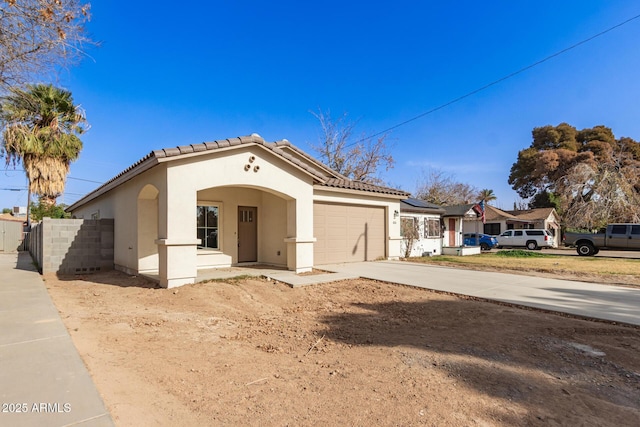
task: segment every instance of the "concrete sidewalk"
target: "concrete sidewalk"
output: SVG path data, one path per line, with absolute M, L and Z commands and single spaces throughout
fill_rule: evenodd
M 459 269 L 416 263 L 396 261 L 380 261 L 342 264 L 322 265 L 323 269 L 371 279 L 419 287 L 475 297 L 586 317 L 636 325 L 640 325 L 640 289 L 520 275 Z
M 202 282 L 212 280 L 222 280 L 242 276 L 266 277 L 266 278 L 282 282 L 294 288 L 304 286 L 357 278 L 360 276 L 345 273 L 331 272 L 316 274 L 298 274 L 283 268 L 275 268 L 267 266 L 259 265 L 257 266 L 247 266 L 241 267 L 237 266 L 225 268 L 202 270 L 198 272 L 197 282 Z M 157 282 L 157 276 L 154 276 L 146 274 L 145 276 Z
M 39 274 L 34 267 L 29 253 L 24 252 L 0 255 L 0 426 L 114 426 L 113 422 L 54 305 Z

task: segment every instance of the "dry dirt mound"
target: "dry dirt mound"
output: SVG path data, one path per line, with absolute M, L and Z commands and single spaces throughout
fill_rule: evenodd
M 418 289 L 365 280 L 354 280 L 294 289 L 262 280 L 196 284 L 173 290 L 157 289 L 143 280 L 110 271 L 86 277 L 46 278 L 47 287 L 118 426 L 175 425 L 402 425 L 466 426 L 473 425 L 589 425 L 634 426 L 640 424 L 640 329 L 581 320 L 494 304 L 467 300 Z

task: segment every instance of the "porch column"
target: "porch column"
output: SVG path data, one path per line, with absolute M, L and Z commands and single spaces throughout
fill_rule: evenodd
M 287 237 L 285 241 L 287 244 L 287 268 L 297 273 L 302 273 L 311 271 L 313 267 L 313 253 L 314 243 L 316 240 L 313 236 L 313 201 L 310 193 L 308 198 L 287 201 Z
M 197 275 L 197 246 L 199 242 L 196 230 L 196 210 L 197 198 L 195 189 L 180 180 L 180 176 L 172 176 L 171 169 L 167 169 L 166 191 L 159 193 L 159 205 L 158 238 L 155 242 L 158 246 L 160 285 L 165 288 L 172 288 L 195 282 Z

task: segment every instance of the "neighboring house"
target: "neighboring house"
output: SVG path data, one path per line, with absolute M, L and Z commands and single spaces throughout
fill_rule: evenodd
M 529 221 L 519 219 L 514 215 L 487 204 L 485 204 L 485 222 L 483 225 L 480 219 L 471 219 L 465 222 L 464 228 L 464 232 L 479 232 L 495 236 L 508 229 L 519 228 L 527 228 Z
M 473 219 L 465 221 L 464 228 L 464 232 L 476 232 L 483 229 L 485 234 L 494 235 L 498 235 L 507 230 L 514 229 L 547 229 L 555 236 L 559 236 L 560 224 L 560 219 L 554 208 L 542 208 L 523 210 L 504 211 L 489 205 L 485 205 L 485 224 Z M 559 238 L 554 240 L 554 245 L 557 246 Z
M 401 201 L 400 208 L 401 230 L 415 230 L 418 236 L 414 239 L 403 236 L 402 254 L 406 254 L 407 244 L 412 244 L 409 256 L 421 256 L 440 255 L 442 252 L 442 236 L 441 215 L 446 212 L 442 207 L 425 201 L 411 198 Z
M 10 213 L 2 213 L 4 214 L 0 214 L 0 220 L 4 221 L 17 222 L 23 223 L 27 220 L 26 216 L 16 216 Z
M 15 252 L 19 249 L 23 239 L 23 234 L 24 224 L 26 221 L 26 217 L 17 217 L 10 214 L 0 214 L 0 252 Z
M 557 246 L 558 238 L 560 235 L 560 218 L 554 207 L 547 208 L 540 208 L 524 210 L 519 210 L 507 211 L 508 214 L 514 215 L 521 221 L 525 220 L 529 222 L 528 226 L 521 228 L 540 229 L 545 229 L 550 231 L 556 238 L 554 241 Z
M 444 228 L 443 247 L 460 247 L 464 245 L 463 232 L 481 232 L 481 229 L 468 229 L 470 223 L 476 224 L 480 222 L 478 212 L 474 208 L 475 204 L 466 204 L 464 205 L 447 206 L 443 207 L 445 211 L 443 215 L 444 223 Z
M 173 287 L 195 282 L 198 270 L 250 263 L 261 263 L 285 267 L 298 273 L 310 271 L 314 265 L 344 262 L 399 258 L 401 251 L 400 220 L 400 200 L 408 198 L 407 192 L 350 180 L 317 161 L 285 140 L 269 143 L 254 135 L 154 151 L 66 209 L 76 218 L 114 218 L 114 265 L 125 273 L 157 273 L 162 287 Z

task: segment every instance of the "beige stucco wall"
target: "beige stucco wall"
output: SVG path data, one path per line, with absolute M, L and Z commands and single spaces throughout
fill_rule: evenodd
M 73 211 L 77 218 L 90 218 L 96 213 L 101 218 L 114 218 L 114 261 L 116 268 L 132 272 L 159 270 L 161 285 L 171 287 L 193 282 L 198 269 L 229 266 L 237 263 L 237 212 L 238 206 L 254 206 L 258 208 L 258 262 L 285 266 L 299 273 L 311 270 L 313 266 L 313 201 L 319 201 L 384 207 L 387 214 L 387 257 L 393 259 L 401 256 L 400 219 L 393 214 L 401 209 L 399 197 L 351 191 L 331 190 L 314 187 L 311 175 L 277 156 L 263 146 L 250 145 L 197 153 L 176 158 L 161 158 L 159 164 L 137 175 L 110 191 Z M 195 211 L 199 201 L 220 204 L 220 250 L 198 250 Z
M 225 187 L 218 187 L 199 191 L 197 195 L 198 203 L 214 203 L 220 207 L 219 220 L 221 233 L 219 239 L 220 250 L 201 249 L 197 250 L 198 269 L 230 266 L 237 263 L 238 258 L 237 239 L 238 217 L 237 211 L 239 206 L 250 206 L 257 207 L 258 217 L 257 225 L 258 229 L 258 261 L 279 266 L 287 266 L 287 246 L 285 242 L 287 235 L 287 200 L 261 190 L 249 188 Z
M 166 188 L 166 181 L 164 177 L 165 165 L 159 165 L 142 174 L 137 176 L 121 185 L 115 189 L 84 205 L 72 212 L 73 216 L 80 218 L 91 219 L 94 214 L 98 214 L 100 218 L 114 218 L 114 263 L 116 268 L 130 272 L 138 272 L 138 197 L 145 186 L 152 185 L 161 195 Z M 141 218 L 141 221 L 147 222 L 156 221 L 156 218 Z M 147 264 L 144 269 L 150 269 Z
M 301 242 L 312 237 L 313 200 L 312 179 L 309 175 L 259 146 L 253 146 L 229 151 L 220 150 L 200 157 L 196 163 L 187 158 L 171 162 L 168 172 L 168 181 L 177 197 L 170 199 L 168 205 L 170 220 L 181 223 L 177 235 L 196 236 L 196 225 L 193 219 L 197 199 L 224 202 L 223 212 L 222 249 L 218 254 L 211 253 L 197 258 L 199 268 L 227 265 L 237 262 L 237 206 L 258 206 L 258 262 L 272 263 L 278 265 L 284 265 L 299 272 L 311 270 L 313 263 L 312 246 L 305 250 Z M 193 204 L 187 201 L 184 196 L 190 193 L 194 196 Z M 188 204 L 191 208 L 185 209 Z

